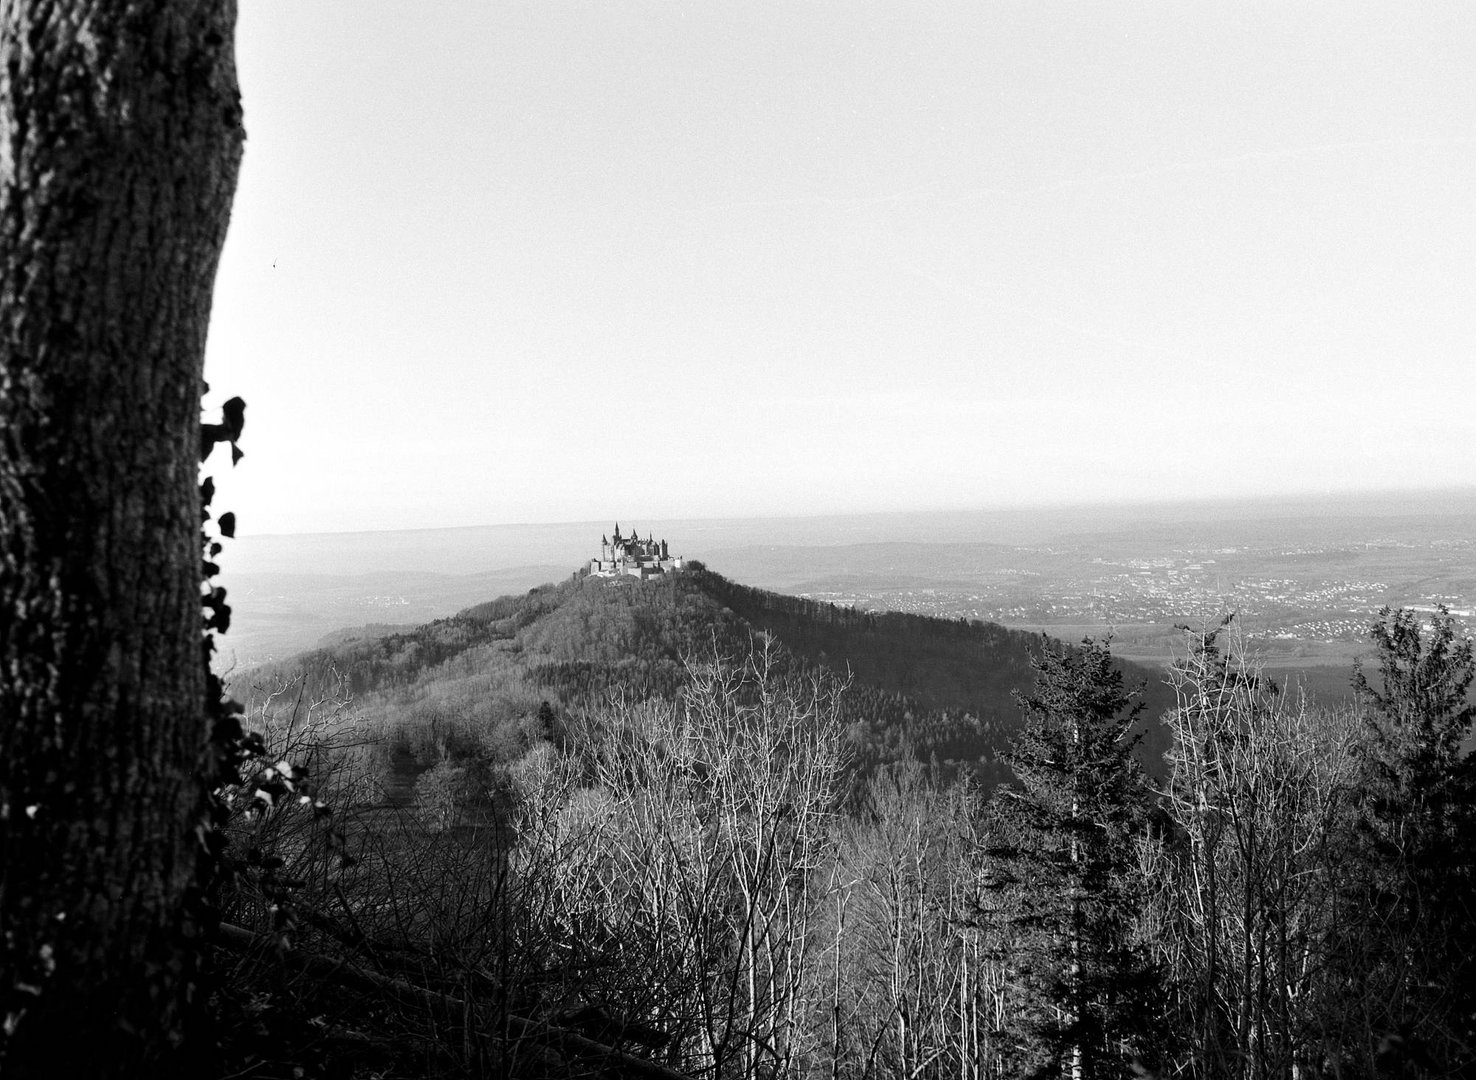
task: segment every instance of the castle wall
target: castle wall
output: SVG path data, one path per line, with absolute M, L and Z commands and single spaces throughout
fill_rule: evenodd
M 615 542 L 603 541 L 599 558 L 591 558 L 588 572 L 593 576 L 610 577 L 624 575 L 643 580 L 683 569 L 683 559 L 670 557 L 666 541 L 653 539 L 641 540 L 635 536 L 621 537 L 617 529 Z

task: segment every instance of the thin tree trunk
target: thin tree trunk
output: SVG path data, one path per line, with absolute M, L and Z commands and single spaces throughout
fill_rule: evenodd
M 201 373 L 213 282 L 234 192 L 243 138 L 233 55 L 234 1 L 0 0 L 0 841 L 0 1069 L 6 1076 L 155 1075 L 185 1038 L 193 969 L 187 896 L 196 876 L 202 791 L 199 774 L 206 743 L 201 635 L 198 471 Z

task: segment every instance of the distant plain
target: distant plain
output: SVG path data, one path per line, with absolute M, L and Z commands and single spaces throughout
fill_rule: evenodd
M 620 521 L 621 530 L 668 539 L 673 550 L 743 584 L 859 608 L 987 620 L 1071 640 L 1111 635 L 1118 655 L 1162 665 L 1184 647 L 1178 624 L 1201 626 L 1233 611 L 1269 669 L 1325 698 L 1346 694 L 1352 660 L 1367 650 L 1367 628 L 1382 606 L 1448 606 L 1470 628 L 1476 621 L 1476 488 L 1455 491 L 1227 502 L 878 514 L 795 518 Z M 566 577 L 587 563 L 616 521 L 384 532 L 242 537 L 223 555 L 223 575 L 234 609 L 233 629 L 221 643 L 222 667 L 239 670 L 287 657 L 349 628 L 417 625 L 488 599 Z

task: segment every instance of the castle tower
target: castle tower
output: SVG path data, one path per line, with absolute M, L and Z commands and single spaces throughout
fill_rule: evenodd
M 684 569 L 684 559 L 672 558 L 666 539 L 657 540 L 652 529 L 643 539 L 635 528 L 628 536 L 622 533 L 620 525 L 616 521 L 613 535 L 602 535 L 599 557 L 590 559 L 588 573 L 600 577 L 632 576 L 642 581 Z

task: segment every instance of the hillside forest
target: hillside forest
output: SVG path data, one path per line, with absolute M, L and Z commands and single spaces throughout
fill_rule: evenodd
M 1476 800 L 1469 750 L 1473 651 L 1448 614 L 1385 609 L 1369 627 L 1367 660 L 1349 673 L 1354 698 L 1330 708 L 1261 674 L 1234 618 L 1189 628 L 1169 675 L 1116 661 L 1109 640 L 1066 644 L 982 623 L 858 611 L 742 587 L 698 565 L 649 582 L 582 576 L 477 606 L 410 631 L 357 630 L 292 661 L 232 679 L 263 751 L 234 792 L 215 1015 L 233 1077 L 610 1076 L 737 1078 L 1351 1078 L 1467 1076 L 1476 1034 L 1476 977 L 1470 931 Z

